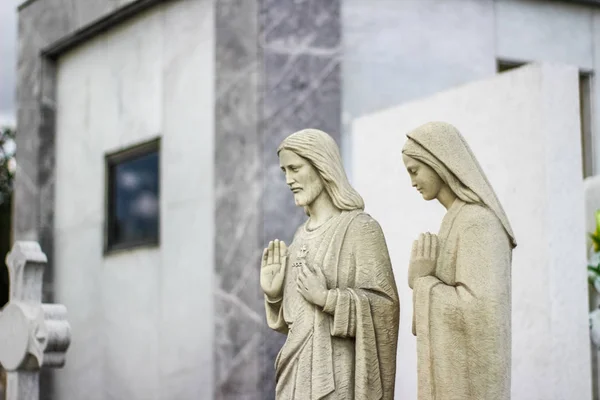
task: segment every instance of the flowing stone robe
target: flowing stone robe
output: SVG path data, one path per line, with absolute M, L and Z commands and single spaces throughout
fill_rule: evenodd
M 418 400 L 505 400 L 510 398 L 511 330 L 511 299 L 510 282 L 512 249 L 509 236 L 497 216 L 486 206 L 466 203 L 457 198 L 444 217 L 438 236 L 440 243 L 439 255 L 434 276 L 418 278 L 414 284 L 414 309 L 413 334 L 416 330 L 418 349 Z
M 265 297 L 267 322 L 272 329 L 287 334 L 287 339 L 275 362 L 277 379 L 276 396 L 278 400 L 358 399 L 373 400 L 393 400 L 394 391 L 399 314 L 399 300 L 386 243 L 379 223 L 361 211 L 345 211 L 313 231 L 308 231 L 305 223 L 298 229 L 289 248 L 282 300 L 271 304 Z M 320 265 L 327 279 L 328 295 L 323 309 L 306 301 L 296 290 L 296 278 L 300 268 L 296 265 L 303 259 L 309 267 Z

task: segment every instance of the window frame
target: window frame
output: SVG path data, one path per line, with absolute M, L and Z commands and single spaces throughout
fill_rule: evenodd
M 160 137 L 148 141 L 143 142 L 115 152 L 105 154 L 104 161 L 105 176 L 104 195 L 104 213 L 103 252 L 105 256 L 121 251 L 147 247 L 160 247 L 161 215 L 160 199 L 161 189 L 161 142 Z M 157 153 L 158 157 L 158 176 L 157 189 L 159 201 L 159 205 L 157 227 L 156 235 L 150 238 L 134 240 L 130 240 L 117 243 L 111 240 L 110 236 L 113 229 L 114 217 L 113 219 L 115 205 L 113 201 L 114 189 L 114 182 L 112 168 L 117 165 L 152 153 Z

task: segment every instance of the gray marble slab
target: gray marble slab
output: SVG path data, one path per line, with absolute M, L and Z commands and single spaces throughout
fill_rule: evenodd
M 253 0 L 220 0 L 216 2 L 215 16 L 216 36 L 215 51 L 216 55 L 215 184 L 216 199 L 215 232 L 215 269 L 217 285 L 215 303 L 215 399 L 257 399 L 264 398 L 258 381 L 262 360 L 259 353 L 259 345 L 265 317 L 260 312 L 260 302 L 257 263 L 260 250 L 259 232 L 261 228 L 262 216 L 260 208 L 262 193 L 261 186 L 259 112 L 259 54 L 256 40 L 258 32 L 257 13 L 258 3 Z
M 263 204 L 265 219 L 263 238 L 265 242 L 277 238 L 290 242 L 297 227 L 305 217 L 302 210 L 296 207 L 280 170 L 276 150 L 283 139 L 297 130 L 310 127 L 323 130 L 332 135 L 339 143 L 341 127 L 341 80 L 340 63 L 341 53 L 340 1 L 323 2 L 317 1 L 291 2 L 266 0 L 261 3 L 261 15 L 262 29 L 260 39 L 262 48 L 264 69 L 263 120 L 263 165 L 265 180 L 265 197 Z
M 225 315 L 218 320 L 215 336 L 221 342 L 216 347 L 217 399 L 275 399 L 274 360 L 286 337 L 267 328 L 258 272 L 260 256 L 268 241 L 277 238 L 290 242 L 296 229 L 304 219 L 303 211 L 297 208 L 281 174 L 276 150 L 281 141 L 296 130 L 311 127 L 325 130 L 339 141 L 341 128 L 340 61 L 341 35 L 339 1 L 324 2 L 313 0 L 300 2 L 267 0 L 243 1 L 219 0 L 217 4 L 217 111 L 216 154 L 217 228 L 216 271 L 219 283 L 216 316 Z M 251 310 L 241 308 L 236 303 L 247 304 Z

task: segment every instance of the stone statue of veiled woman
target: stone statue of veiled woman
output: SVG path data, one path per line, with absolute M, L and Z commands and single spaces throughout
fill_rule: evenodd
M 275 362 L 276 376 L 276 399 L 281 400 L 331 400 L 335 399 L 378 400 L 394 400 L 394 391 L 399 314 L 399 301 L 394 277 L 384 236 L 379 224 L 363 211 L 364 205 L 362 198 L 348 182 L 335 141 L 323 131 L 306 129 L 288 136 L 278 149 L 280 165 L 297 206 L 304 208 L 309 219 L 298 228 L 289 249 L 281 240 L 272 241 L 264 251 L 261 266 L 261 286 L 264 292 L 267 323 L 273 329 L 288 336 Z
M 510 398 L 511 345 L 511 268 L 512 250 L 517 244 L 505 212 L 475 157 L 457 129 L 450 124 L 432 121 L 407 134 L 408 139 L 402 151 L 404 164 L 410 175 L 412 184 L 422 195 L 425 200 L 437 199 L 447 210 L 438 235 L 424 233 L 414 242 L 409 269 L 409 285 L 413 290 L 414 309 L 413 332 L 417 337 L 418 369 L 418 399 L 503 400 Z

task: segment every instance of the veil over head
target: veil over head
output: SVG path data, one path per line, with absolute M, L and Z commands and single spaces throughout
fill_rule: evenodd
M 502 224 L 510 239 L 512 247 L 516 247 L 516 240 L 507 216 L 494 191 L 477 160 L 461 134 L 453 125 L 442 122 L 430 122 L 415 129 L 407 134 L 408 139 L 402 151 L 406 155 L 425 163 L 434 169 L 443 180 L 460 199 L 468 203 L 480 203 L 492 210 Z

